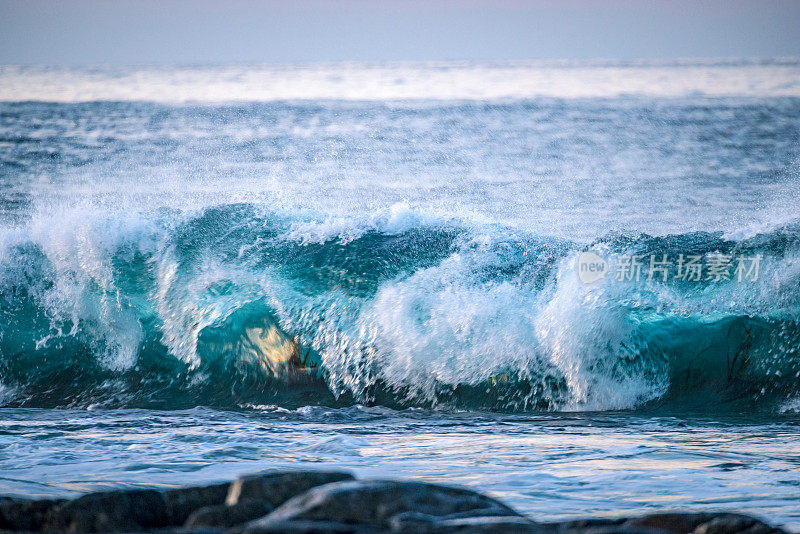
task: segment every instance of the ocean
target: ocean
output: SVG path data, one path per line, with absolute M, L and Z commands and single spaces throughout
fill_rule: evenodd
M 108 488 L 165 487 L 224 480 L 266 467 L 323 467 L 349 470 L 362 477 L 408 479 L 461 485 L 493 495 L 540 521 L 613 516 L 657 510 L 735 510 L 800 530 L 800 172 L 800 59 L 700 61 L 361 63 L 190 66 L 0 67 L 0 494 L 32 497 L 67 496 Z

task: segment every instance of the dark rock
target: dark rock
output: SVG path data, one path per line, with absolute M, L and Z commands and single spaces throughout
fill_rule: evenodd
M 697 534 L 730 534 L 734 533 L 761 534 L 777 534 L 785 532 L 782 529 L 776 528 L 766 524 L 752 517 L 738 514 L 719 514 L 710 520 L 696 527 L 693 532 Z
M 588 519 L 580 519 L 557 523 L 549 523 L 541 525 L 549 532 L 553 534 L 666 534 L 660 530 L 645 526 L 639 526 L 628 523 L 628 519 L 624 518 L 611 519 L 605 518 L 592 518 Z
M 47 512 L 52 508 L 64 502 L 64 500 L 19 500 L 11 498 L 4 498 L 0 503 L 0 530 L 32 531 L 41 529 L 44 518 Z
M 527 534 L 547 534 L 551 531 L 524 517 L 518 516 L 484 516 L 449 519 L 442 519 L 435 516 L 414 513 L 394 515 L 389 521 L 391 531 L 401 533 L 429 533 L 433 534 L 460 533 L 466 534 L 470 533 Z
M 531 521 L 498 501 L 465 489 L 414 482 L 380 481 L 354 481 L 348 473 L 311 471 L 269 471 L 243 477 L 233 483 L 163 491 L 147 490 L 117 491 L 89 494 L 73 500 L 25 500 L 0 497 L 0 531 L 111 532 L 157 532 L 167 534 L 372 533 L 385 532 L 431 534 L 457 533 L 584 534 L 786 534 L 779 528 L 773 527 L 751 516 L 733 513 L 658 513 L 630 519 L 587 519 L 545 524 Z
M 197 509 L 224 504 L 231 485 L 230 483 L 226 483 L 207 486 L 182 488 L 168 490 L 164 492 L 164 496 L 167 506 L 170 525 L 180 525 L 184 524 L 189 516 Z
M 312 489 L 306 493 L 289 500 L 269 515 L 247 525 L 247 532 L 267 527 L 278 522 L 304 520 L 330 521 L 347 524 L 367 525 L 385 529 L 390 527 L 390 519 L 396 515 L 411 512 L 450 519 L 475 516 L 520 516 L 515 511 L 495 500 L 465 489 L 412 482 L 378 481 L 354 481 L 332 483 Z
M 623 524 L 617 525 L 608 525 L 602 526 L 600 525 L 584 528 L 561 530 L 555 531 L 559 534 L 666 534 L 666 532 L 661 530 L 645 527 L 639 527 Z
M 130 534 L 206 534 L 226 534 L 227 530 L 221 528 L 209 527 L 186 528 L 182 526 L 171 526 L 169 527 L 152 529 L 138 533 L 127 533 Z
M 26 501 L 7 500 L 0 502 L 0 529 L 30 531 L 44 529 L 75 532 L 113 531 L 181 525 L 192 511 L 200 507 L 224 503 L 230 483 L 211 486 L 175 489 L 164 492 L 149 490 L 117 491 L 89 494 L 71 501 L 60 500 Z
M 658 513 L 628 520 L 625 525 L 650 528 L 673 533 L 720 534 L 775 534 L 784 533 L 782 529 L 772 527 L 752 517 L 743 514 L 725 513 Z
M 237 504 L 231 505 L 224 504 L 213 506 L 208 506 L 197 510 L 192 513 L 185 522 L 184 526 L 188 528 L 207 527 L 212 527 L 227 528 L 254 520 L 264 516 L 271 512 L 274 509 L 264 501 L 250 499 L 248 500 L 240 500 Z
M 669 532 L 680 533 L 689 533 L 693 532 L 695 528 L 712 517 L 712 514 L 700 513 L 693 514 L 687 513 L 657 513 L 627 520 L 625 524 L 627 525 L 652 528 Z
M 604 527 L 608 527 L 620 525 L 626 522 L 626 518 L 609 519 L 603 518 L 593 518 L 589 519 L 580 519 L 557 523 L 549 523 L 546 525 L 560 531 L 565 530 L 573 530 L 593 528 Z
M 47 512 L 42 523 L 42 530 L 69 532 L 95 532 L 132 531 L 169 525 L 168 509 L 163 493 L 155 490 L 134 490 L 132 491 L 117 491 L 89 494 L 51 508 Z
M 277 521 L 266 524 L 254 526 L 248 526 L 245 530 L 241 531 L 244 534 L 344 534 L 375 534 L 387 532 L 385 530 L 363 525 L 346 524 L 330 521 L 302 520 L 292 520 L 288 521 Z
M 264 501 L 274 508 L 293 497 L 304 493 L 312 488 L 325 484 L 347 480 L 354 480 L 350 473 L 338 472 L 308 471 L 268 471 L 242 477 L 231 483 L 227 497 L 225 502 L 229 505 L 237 504 L 240 500 L 260 500 Z

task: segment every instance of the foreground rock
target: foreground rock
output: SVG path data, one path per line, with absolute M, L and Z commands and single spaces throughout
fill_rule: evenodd
M 240 477 L 230 485 L 223 505 L 209 506 L 197 510 L 189 516 L 184 525 L 191 528 L 200 527 L 232 527 L 265 516 L 278 506 L 295 496 L 300 495 L 317 486 L 335 482 L 354 479 L 349 473 L 333 472 L 298 471 L 296 472 L 270 472 Z
M 355 481 L 349 473 L 312 471 L 267 471 L 239 478 L 231 483 L 166 490 L 123 490 L 89 494 L 73 500 L 24 500 L 0 497 L 0 531 L 95 532 L 179 532 L 187 534 L 214 533 L 246 534 L 289 533 L 373 533 L 384 532 L 417 533 L 658 534 L 781 534 L 783 530 L 746 515 L 730 513 L 662 513 L 615 519 L 596 518 L 556 523 L 538 523 L 521 515 L 497 500 L 465 489 L 414 482 L 382 481 Z
M 5 499 L 0 502 L 0 529 L 5 530 L 33 531 L 40 530 L 46 513 L 53 507 L 59 505 L 64 500 L 27 500 Z
M 213 506 L 222 504 L 228 496 L 231 485 L 228 483 L 208 486 L 183 488 L 165 491 L 164 496 L 167 509 L 168 519 L 169 523 L 178 525 L 182 524 L 196 511 L 205 507 Z
M 200 508 L 191 514 L 184 523 L 184 527 L 189 528 L 211 527 L 222 528 L 233 527 L 264 516 L 270 513 L 274 508 L 264 501 L 254 500 L 242 500 L 232 505 L 225 504 Z
M 510 516 L 520 518 L 519 514 L 496 500 L 464 489 L 411 482 L 379 481 L 362 482 L 353 481 L 329 484 L 315 488 L 288 501 L 269 515 L 244 527 L 243 532 L 250 534 L 266 530 L 271 532 L 276 524 L 286 524 L 297 520 L 330 521 L 341 524 L 362 526 L 385 530 L 410 528 L 431 529 L 438 521 L 468 517 Z
M 273 507 L 277 507 L 293 497 L 304 493 L 313 488 L 330 483 L 355 480 L 350 473 L 334 472 L 299 471 L 297 472 L 286 472 L 262 473 L 241 477 L 232 483 L 226 499 L 226 504 L 234 505 L 244 500 L 261 500 Z
M 751 534 L 779 534 L 783 530 L 772 527 L 754 518 L 742 514 L 724 513 L 715 514 L 711 513 L 661 513 L 628 520 L 625 525 L 655 529 L 661 531 L 678 533 L 687 532 L 702 534 L 711 534 L 737 532 Z
M 303 471 L 280 472 L 276 471 L 249 475 L 230 483 L 166 490 L 126 490 L 92 493 L 73 500 L 46 500 L 32 501 L 9 499 L 0 502 L 0 530 L 15 531 L 86 532 L 131 532 L 186 525 L 192 527 L 228 527 L 238 525 L 265 515 L 277 505 L 318 485 L 353 478 L 350 474 L 337 472 Z

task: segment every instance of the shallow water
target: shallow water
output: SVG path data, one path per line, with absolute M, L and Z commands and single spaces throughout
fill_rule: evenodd
M 0 79 L 0 493 L 36 496 L 71 494 L 108 487 L 204 483 L 271 466 L 342 468 L 366 477 L 400 477 L 467 485 L 491 493 L 540 519 L 629 514 L 660 508 L 744 510 L 798 530 L 800 435 L 800 212 L 796 205 L 800 127 L 800 62 L 784 60 L 759 62 L 431 64 L 94 68 L 1 67 Z M 578 277 L 576 264 L 586 250 L 598 254 L 616 269 L 632 256 L 672 260 L 664 275 L 628 280 L 610 275 L 591 284 Z M 728 278 L 680 279 L 677 259 L 682 253 L 708 261 L 731 256 Z M 758 276 L 736 276 L 736 260 L 759 256 Z
M 358 406 L 344 409 L 309 407 L 293 410 L 271 408 L 245 412 L 216 411 L 202 408 L 183 411 L 2 409 L 1 493 L 46 497 L 119 487 L 167 487 L 227 480 L 239 474 L 272 467 L 302 467 L 350 470 L 362 478 L 399 478 L 461 485 L 484 491 L 541 520 L 559 520 L 584 516 L 622 516 L 660 509 L 733 510 L 748 512 L 796 530 L 800 524 L 796 503 L 800 495 L 800 436 L 795 418 L 779 418 L 769 422 L 746 416 L 731 416 L 722 420 L 699 416 L 677 417 L 660 414 L 603 413 L 514 415 L 479 412 L 439 413 L 420 410 L 396 411 Z

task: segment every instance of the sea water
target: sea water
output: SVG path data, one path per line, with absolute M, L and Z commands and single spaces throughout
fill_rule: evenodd
M 0 474 L 0 493 L 32 497 L 67 496 L 100 489 L 201 484 L 268 467 L 312 467 L 350 470 L 362 477 L 414 479 L 464 485 L 496 496 L 539 520 L 622 515 L 662 509 L 744 511 L 800 529 L 800 207 L 800 61 L 597 62 L 263 65 L 99 67 L 0 67 Z

